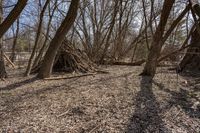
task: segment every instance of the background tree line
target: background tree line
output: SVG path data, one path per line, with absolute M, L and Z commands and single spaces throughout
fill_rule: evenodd
M 25 51 L 30 53 L 29 59 L 25 74 L 27 77 L 30 73 L 32 68 L 37 65 L 42 61 L 41 67 L 38 76 L 41 78 L 49 77 L 52 71 L 53 64 L 57 53 L 63 41 L 67 39 L 74 47 L 85 52 L 90 60 L 95 63 L 100 64 L 119 62 L 140 62 L 139 64 L 146 62 L 142 75 L 148 75 L 154 77 L 158 63 L 167 59 L 173 59 L 173 61 L 177 61 L 182 54 L 174 55 L 176 53 L 186 50 L 189 46 L 193 32 L 197 33 L 197 38 L 199 33 L 199 8 L 198 1 L 186 0 L 117 0 L 119 1 L 111 0 L 71 0 L 70 2 L 65 0 L 5 0 L 7 1 L 1 0 L 0 19 L 1 23 L 0 28 L 0 33 L 1 43 L 0 47 L 1 53 L 0 63 L 1 77 L 3 78 L 7 76 L 5 69 L 4 56 L 5 52 L 11 51 L 10 60 L 15 63 L 16 56 L 16 52 L 21 52 Z M 195 53 L 200 51 L 195 49 Z M 199 45 L 194 47 L 196 48 L 200 46 Z M 185 64 L 189 63 L 187 60 Z M 198 63 L 195 67 L 199 66 Z

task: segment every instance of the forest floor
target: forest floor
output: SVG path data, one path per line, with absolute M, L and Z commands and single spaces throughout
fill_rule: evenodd
M 121 66 L 103 66 L 103 70 L 110 72 L 107 74 L 97 74 L 78 78 L 55 80 L 39 80 L 32 76 L 24 78 L 20 72 L 8 72 L 13 74 L 5 81 L 0 81 L 0 132 L 17 131 L 25 133 L 35 133 L 33 132 L 46 133 L 54 132 L 61 133 L 133 133 L 200 133 L 200 76 L 196 74 L 196 77 L 184 76 L 179 76 L 173 71 L 169 71 L 167 67 L 159 68 L 156 76 L 152 81 L 147 77 L 138 76 L 142 69 L 142 67 Z

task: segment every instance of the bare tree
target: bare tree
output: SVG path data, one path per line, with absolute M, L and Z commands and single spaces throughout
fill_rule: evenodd
M 44 43 L 43 43 L 38 55 L 35 59 L 33 64 L 34 66 L 33 67 L 37 66 L 38 64 L 41 60 L 44 54 L 45 50 L 46 50 L 48 45 L 47 44 L 48 40 L 49 42 L 50 37 L 49 37 L 51 25 L 53 18 L 53 17 L 58 6 L 58 1 L 55 1 L 53 10 L 52 11 L 51 13 L 51 8 L 49 5 L 48 13 L 49 11 L 48 16 L 49 14 L 49 19 L 47 25 L 47 30 L 46 31 Z
M 10 27 L 15 21 L 19 16 L 25 7 L 27 3 L 28 0 L 18 0 L 18 1 L 14 8 L 13 9 L 5 19 L 0 25 L 0 38 L 2 38 L 2 37 Z
M 186 53 L 183 58 L 179 65 L 179 70 L 182 71 L 186 70 L 190 70 L 194 71 L 195 70 L 199 71 L 200 69 L 200 64 L 199 59 L 200 61 L 200 55 L 199 57 L 200 53 L 200 25 L 199 21 L 195 15 L 200 16 L 200 6 L 197 4 L 193 4 L 191 0 L 190 2 L 190 7 L 193 17 L 193 18 L 195 22 L 195 30 L 190 30 L 192 31 L 191 36 L 190 46 L 187 50 Z
M 38 48 L 39 41 L 41 34 L 42 27 L 44 14 L 47 7 L 50 2 L 50 0 L 46 0 L 45 4 L 44 5 L 40 14 L 39 23 L 36 35 L 35 42 L 33 50 L 29 59 L 28 65 L 25 73 L 25 76 L 28 76 L 30 73 L 33 63 L 33 62 L 36 52 L 37 46 Z
M 44 57 L 44 59 L 38 75 L 39 78 L 45 78 L 50 77 L 52 70 L 53 65 L 56 54 L 64 39 L 66 35 L 70 29 L 74 22 L 76 18 L 78 10 L 79 0 L 72 0 L 71 4 L 70 5 L 69 10 L 66 17 L 65 18 L 61 24 L 54 37 L 51 42 L 47 51 Z
M 3 55 L 3 51 L 2 44 L 3 42 L 1 37 L 0 39 L 0 78 L 6 78 L 7 76 L 7 74 L 5 68 L 4 60 Z M 3 0 L 0 0 L 0 24 L 2 22 L 3 18 Z
M 14 62 L 16 54 L 16 48 L 19 34 L 19 31 L 20 27 L 19 26 L 20 22 L 18 17 L 16 24 L 16 33 L 14 35 L 13 43 L 11 57 L 10 58 L 12 62 Z
M 147 59 L 146 64 L 142 73 L 142 75 L 144 75 L 154 77 L 155 73 L 156 73 L 156 69 L 161 50 L 162 46 L 162 40 L 166 24 L 167 24 L 167 21 L 170 14 L 170 12 L 175 1 L 176 0 L 165 0 L 163 5 L 163 9 L 162 9 L 160 21 L 155 33 L 153 37 L 151 45 L 150 52 Z
M 23 10 L 26 5 L 28 0 L 22 0 L 18 1 L 16 5 L 13 9 L 5 19 L 3 22 L 3 8 L 2 3 L 3 5 L 3 0 L 0 1 L 1 3 L 1 7 L 0 11 L 1 13 L 0 15 L 2 24 L 1 22 L 0 27 L 0 38 L 2 41 L 2 38 L 3 36 L 10 27 L 19 16 L 20 14 Z M 3 54 L 2 44 L 3 42 L 1 41 L 0 48 L 1 53 L 0 57 L 1 55 L 0 60 L 0 72 L 1 70 L 0 77 L 2 78 L 6 78 L 7 76 L 4 63 Z

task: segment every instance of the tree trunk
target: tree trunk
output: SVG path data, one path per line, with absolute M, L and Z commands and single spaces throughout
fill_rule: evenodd
M 51 0 L 46 0 L 46 1 L 40 14 L 39 23 L 36 35 L 34 47 L 28 62 L 28 64 L 25 74 L 25 76 L 29 76 L 33 63 L 33 61 L 35 57 L 36 51 L 38 46 L 41 33 L 43 21 L 43 16 L 44 18 L 45 11 L 50 1 Z
M 50 44 L 48 49 L 44 57 L 44 59 L 38 75 L 39 78 L 46 78 L 50 77 L 50 75 L 52 71 L 52 69 L 56 55 L 57 52 L 62 43 L 65 38 L 66 35 L 70 29 L 74 22 L 76 18 L 78 10 L 79 0 L 72 0 L 71 4 L 70 5 L 69 10 L 67 14 L 67 15 L 59 28 L 56 33 Z
M 5 68 L 5 63 L 4 64 L 3 51 L 2 50 L 0 51 L 0 80 L 1 78 L 7 78 L 7 73 Z M 2 41 L 0 41 L 0 45 L 2 45 Z M 2 49 L 0 48 L 0 49 Z M 1 46 L 0 47 L 1 47 Z
M 161 50 L 162 46 L 162 40 L 166 24 L 167 24 L 167 21 L 170 14 L 170 12 L 175 1 L 176 0 L 165 0 L 164 2 L 163 9 L 162 9 L 160 21 L 155 33 L 153 36 L 152 42 L 151 45 L 150 52 L 143 71 L 141 75 L 144 75 L 154 77 L 155 73 L 156 73 L 156 69 Z
M 197 30 L 196 30 L 192 33 L 191 38 L 190 47 L 188 49 L 184 57 L 179 65 L 179 67 L 180 71 L 189 70 L 195 71 L 196 70 L 200 71 L 200 35 L 199 35 Z
M 25 7 L 27 3 L 28 0 L 18 0 L 17 4 L 16 5 L 13 9 L 5 19 L 0 25 L 0 38 L 2 38 L 2 37 L 10 27 L 15 21 L 19 16 Z
M 0 79 L 3 78 L 7 78 L 7 72 L 6 72 L 4 60 L 3 55 L 2 43 L 3 43 L 2 39 L 0 39 Z
M 114 10 L 112 18 L 110 28 L 109 26 L 109 31 L 105 44 L 105 49 L 104 47 L 103 52 L 99 61 L 99 63 L 103 63 L 104 57 L 106 56 L 106 52 L 107 52 L 110 45 L 109 41 L 110 41 L 113 30 L 116 22 L 116 18 L 118 13 L 118 6 L 119 4 L 118 3 L 120 2 L 116 1 L 115 0 Z
M 47 30 L 45 35 L 45 39 L 43 44 L 40 50 L 38 55 L 35 59 L 33 64 L 33 68 L 36 67 L 41 60 L 44 54 L 46 49 L 47 49 L 47 43 L 49 39 L 49 36 L 51 23 L 53 19 L 54 14 L 57 8 L 57 1 L 55 1 L 55 5 L 52 11 L 52 13 L 50 13 L 50 9 L 51 10 L 49 6 L 49 18 L 47 26 Z
M 5 78 L 7 77 L 7 73 L 6 73 L 4 61 L 3 57 L 2 42 L 2 38 L 3 36 L 14 22 L 19 16 L 21 12 L 22 12 L 26 5 L 28 0 L 19 0 L 16 5 L 13 9 L 5 19 L 2 23 L 3 17 L 3 9 L 2 4 L 3 0 L 1 0 L 0 3 L 1 8 L 0 15 L 0 22 L 1 20 L 0 29 L 0 41 L 1 39 L 0 46 L 0 78 Z
M 192 71 L 200 71 L 200 61 L 199 63 L 200 57 L 200 25 L 199 21 L 196 17 L 196 15 L 200 16 L 200 6 L 197 4 L 196 4 L 193 6 L 192 6 L 193 4 L 191 0 L 188 2 L 190 2 L 190 6 L 193 18 L 195 22 L 195 27 L 196 29 L 191 34 L 191 41 L 189 46 L 190 46 L 187 50 L 187 51 L 184 57 L 180 63 L 179 66 L 178 70 L 181 71 L 189 70 Z
M 15 35 L 12 48 L 12 53 L 10 58 L 13 63 L 15 61 L 16 51 L 16 47 L 18 38 L 19 30 L 19 17 L 17 20 L 17 26 Z
M 0 40 L 0 78 L 7 78 L 7 74 L 5 69 L 5 65 L 3 55 L 3 51 L 2 44 L 3 42 L 1 37 Z M 0 24 L 2 22 L 3 18 L 3 0 L 0 0 Z

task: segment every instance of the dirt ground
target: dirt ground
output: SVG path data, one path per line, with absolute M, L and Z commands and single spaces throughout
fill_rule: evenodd
M 179 76 L 173 71 L 169 71 L 168 68 L 159 68 L 156 76 L 153 81 L 146 77 L 138 76 L 142 69 L 141 67 L 115 66 L 105 66 L 102 68 L 110 73 L 106 74 L 97 74 L 78 78 L 57 80 L 39 80 L 32 76 L 24 78 L 19 71 L 11 74 L 7 81 L 0 81 L 0 132 L 45 133 L 118 133 L 200 133 L 200 76 L 193 77 L 187 76 Z

